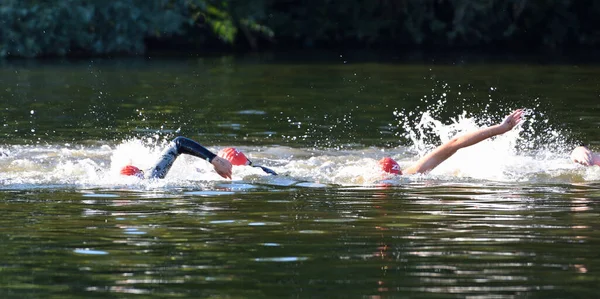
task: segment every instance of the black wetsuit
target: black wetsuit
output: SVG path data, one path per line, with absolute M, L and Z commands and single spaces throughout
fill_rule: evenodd
M 167 174 L 175 161 L 180 154 L 187 154 L 204 159 L 210 163 L 216 155 L 198 143 L 191 139 L 179 136 L 172 140 L 167 148 L 162 152 L 160 157 L 152 168 L 149 169 L 149 174 L 146 178 L 164 178 Z

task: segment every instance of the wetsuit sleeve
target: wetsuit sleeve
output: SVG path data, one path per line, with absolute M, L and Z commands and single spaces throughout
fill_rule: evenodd
M 164 178 L 172 166 L 174 162 L 180 154 L 187 154 L 207 160 L 209 164 L 216 155 L 198 143 L 188 138 L 182 137 L 176 137 L 162 153 L 160 157 L 155 164 L 150 170 L 150 178 Z
M 209 164 L 216 155 L 195 141 L 188 138 L 182 137 L 176 137 L 173 141 L 176 145 L 179 153 L 187 154 L 207 160 Z

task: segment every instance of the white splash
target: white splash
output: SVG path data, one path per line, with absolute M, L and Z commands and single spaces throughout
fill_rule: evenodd
M 540 113 L 529 112 L 522 124 L 510 132 L 461 150 L 428 174 L 408 176 L 390 176 L 380 172 L 376 161 L 385 156 L 393 157 L 405 169 L 434 147 L 456 136 L 502 120 L 502 115 L 469 116 L 466 111 L 454 118 L 443 120 L 433 116 L 432 109 L 419 113 L 395 112 L 399 122 L 399 138 L 404 137 L 408 142 L 405 146 L 389 149 L 371 147 L 359 149 L 339 150 L 296 148 L 278 146 L 260 147 L 245 146 L 239 147 L 254 163 L 271 168 L 281 175 L 277 176 L 266 175 L 260 168 L 243 166 L 233 168 L 233 183 L 217 175 L 210 164 L 201 159 L 183 155 L 176 161 L 165 180 L 146 180 L 119 175 L 119 170 L 125 165 L 131 164 L 145 170 L 153 164 L 169 140 L 157 138 L 131 139 L 120 143 L 95 146 L 62 145 L 42 146 L 18 145 L 0 148 L 0 188 L 44 188 L 56 186 L 82 188 L 132 188 L 137 189 L 213 187 L 225 184 L 257 184 L 267 186 L 288 186 L 321 187 L 334 185 L 351 186 L 372 186 L 382 183 L 394 185 L 402 185 L 427 181 L 433 182 L 486 184 L 492 182 L 537 183 L 576 183 L 600 180 L 600 167 L 582 167 L 569 161 L 570 145 L 564 142 L 563 133 L 548 126 L 539 128 L 533 126 L 547 123 Z M 221 147 L 206 146 L 216 153 Z
M 550 177 L 554 174 L 561 174 L 560 170 L 569 171 L 579 168 L 568 160 L 568 155 L 570 148 L 561 140 L 557 140 L 548 136 L 561 136 L 552 128 L 545 130 L 540 134 L 546 135 L 546 139 L 553 142 L 552 146 L 546 146 L 542 145 L 532 150 L 532 143 L 537 140 L 527 140 L 524 131 L 531 132 L 532 128 L 530 118 L 533 112 L 529 111 L 520 125 L 503 135 L 497 136 L 461 150 L 440 165 L 429 174 L 433 176 L 440 176 L 450 179 L 454 177 L 471 178 L 475 180 L 512 181 L 534 180 L 542 174 Z M 445 143 L 452 138 L 481 128 L 494 123 L 489 117 L 478 119 L 474 117 L 467 117 L 466 111 L 446 124 L 439 120 L 434 119 L 428 111 L 421 115 L 420 121 L 414 129 L 407 129 L 406 134 L 412 142 L 412 148 L 418 156 L 413 159 L 404 159 L 402 164 L 406 167 L 437 145 Z M 564 144 L 557 149 L 557 143 Z

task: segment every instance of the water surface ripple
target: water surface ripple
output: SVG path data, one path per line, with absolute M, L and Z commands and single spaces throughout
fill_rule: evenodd
M 4 62 L 0 65 L 1 136 L 0 153 L 0 254 L 0 297 L 5 298 L 399 298 L 513 298 L 517 297 L 586 298 L 597 297 L 600 238 L 600 167 L 584 168 L 569 162 L 568 151 L 581 140 L 595 148 L 599 144 L 598 79 L 600 70 L 596 65 L 472 63 L 462 60 L 453 63 L 384 61 L 368 62 L 345 58 L 302 62 L 261 55 L 246 57 L 86 61 Z M 193 138 L 215 151 L 227 146 L 238 146 L 256 163 L 275 169 L 281 176 L 269 176 L 252 167 L 235 167 L 233 181 L 221 179 L 205 161 L 189 157 L 179 158 L 165 180 L 143 180 L 117 174 L 122 164 L 150 165 L 169 140 L 179 134 Z M 377 171 L 377 159 L 390 155 L 405 168 L 424 152 L 454 134 L 499 121 L 506 112 L 517 107 L 529 108 L 525 123 L 512 133 L 461 151 L 428 175 L 391 177 Z

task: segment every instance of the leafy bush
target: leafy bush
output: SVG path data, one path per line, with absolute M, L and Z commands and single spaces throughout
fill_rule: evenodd
M 456 47 L 507 46 L 536 47 L 596 46 L 600 41 L 600 1 L 588 0 L 316 0 L 309 1 L 283 0 L 7 0 L 0 1 L 0 56 L 18 56 L 31 57 L 49 55 L 70 55 L 76 53 L 95 55 L 114 53 L 143 54 L 150 39 L 164 45 L 179 40 L 194 48 L 220 43 L 230 47 L 236 45 L 252 48 L 263 46 L 276 47 L 326 47 L 352 44 L 361 46 Z
M 16 0 L 3 0 L 0 6 L 0 56 L 19 56 L 30 57 L 46 55 L 64 55 L 75 52 L 94 54 L 121 53 L 140 54 L 145 51 L 145 40 L 149 38 L 165 39 L 171 36 L 186 35 L 195 24 L 205 29 L 204 35 L 212 32 L 226 42 L 232 43 L 240 26 L 247 26 L 250 31 L 255 30 L 271 33 L 249 19 L 236 15 L 236 20 L 231 16 L 227 1 L 184 0 L 114 0 L 108 1 L 80 0 L 30 1 Z

